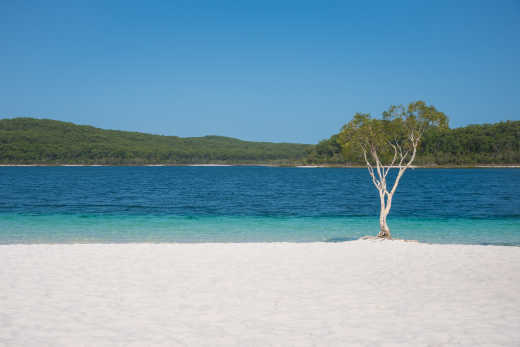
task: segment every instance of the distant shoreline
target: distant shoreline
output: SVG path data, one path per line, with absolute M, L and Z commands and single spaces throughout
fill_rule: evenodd
M 281 167 L 304 168 L 366 168 L 366 166 L 360 165 L 338 165 L 334 164 L 312 165 L 284 164 L 277 164 L 255 163 L 242 164 L 238 163 L 234 164 L 203 164 L 199 163 L 193 164 L 173 164 L 167 163 L 169 164 L 0 164 L 0 167 L 239 167 Z M 520 164 L 502 165 L 487 165 L 478 164 L 474 165 L 423 165 L 411 166 L 412 169 L 429 169 L 466 168 L 520 168 Z

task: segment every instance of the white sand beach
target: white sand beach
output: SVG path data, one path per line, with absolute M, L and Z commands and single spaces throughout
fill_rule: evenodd
M 434 245 L 396 241 L 363 241 L 341 243 L 153 244 L 4 245 L 0 250 L 0 346 L 459 346 L 520 346 L 520 247 L 451 245 Z

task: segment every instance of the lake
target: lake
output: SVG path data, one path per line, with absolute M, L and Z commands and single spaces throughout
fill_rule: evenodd
M 31 243 L 163 242 L 304 242 L 323 241 L 334 242 L 350 240 L 366 235 L 377 235 L 378 229 L 379 197 L 366 169 L 337 168 L 223 167 L 0 167 L 0 244 Z M 403 238 L 435 243 L 454 243 L 520 245 L 520 169 L 410 169 L 405 174 L 396 193 L 388 221 L 394 238 Z

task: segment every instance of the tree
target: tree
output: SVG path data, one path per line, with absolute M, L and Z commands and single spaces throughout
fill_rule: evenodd
M 437 111 L 435 107 L 426 105 L 422 100 L 410 104 L 407 108 L 401 106 L 391 106 L 387 111 L 383 112 L 381 119 L 373 118 L 367 113 L 357 113 L 352 120 L 343 127 L 338 139 L 342 146 L 345 157 L 349 157 L 352 153 L 361 154 L 366 164 L 373 183 L 379 192 L 380 202 L 380 229 L 378 237 L 391 239 L 391 234 L 387 222 L 387 217 L 390 211 L 394 194 L 404 173 L 412 164 L 414 160 L 423 135 L 426 130 L 433 127 L 448 128 L 448 118 L 444 113 Z M 391 169 L 398 169 L 390 191 L 387 187 L 387 178 Z

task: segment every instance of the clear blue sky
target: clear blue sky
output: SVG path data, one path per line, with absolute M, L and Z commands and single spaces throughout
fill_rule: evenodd
M 432 104 L 450 116 L 451 127 L 520 118 L 520 1 L 510 1 L 260 1 L 20 1 L 0 0 L 0 117 L 43 117 L 108 128 L 181 136 L 199 136 L 213 134 L 256 140 L 314 143 L 335 133 L 357 112 L 379 113 L 392 104 L 403 104 L 420 99 Z

